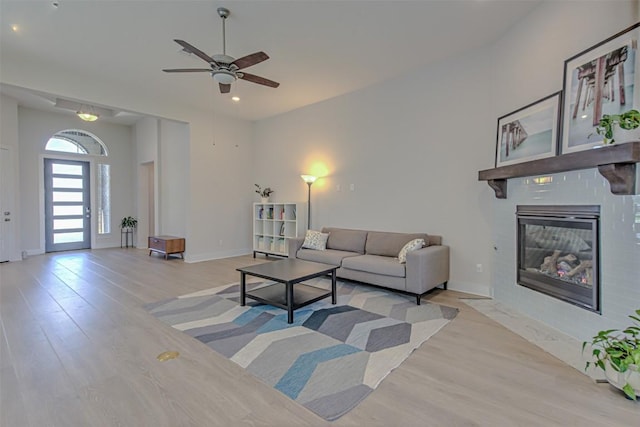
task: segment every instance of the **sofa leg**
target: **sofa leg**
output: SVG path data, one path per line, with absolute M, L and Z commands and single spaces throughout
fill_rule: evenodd
M 448 283 L 446 280 L 443 284 L 443 289 L 446 290 L 447 290 L 447 283 Z
M 417 305 L 421 305 L 421 296 L 422 295 L 418 294 L 416 296 L 416 303 Z

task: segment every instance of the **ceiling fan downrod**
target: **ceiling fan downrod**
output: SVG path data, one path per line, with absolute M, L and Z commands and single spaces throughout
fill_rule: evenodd
M 222 27 L 222 31 L 223 51 L 223 55 L 226 55 L 226 39 L 225 22 L 227 17 L 229 16 L 230 12 L 229 10 L 223 7 L 221 7 L 217 9 L 218 14 L 222 19 L 223 24 Z

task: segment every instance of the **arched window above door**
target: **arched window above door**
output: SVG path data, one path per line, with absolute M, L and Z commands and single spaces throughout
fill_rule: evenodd
M 88 155 L 99 156 L 108 156 L 108 152 L 104 143 L 95 136 L 85 131 L 72 129 L 58 132 L 49 139 L 46 144 L 45 150 L 50 151 Z

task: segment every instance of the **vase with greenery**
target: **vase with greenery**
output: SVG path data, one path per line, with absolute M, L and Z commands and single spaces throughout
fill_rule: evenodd
M 640 111 L 633 109 L 620 114 L 608 115 L 603 115 L 596 128 L 596 132 L 604 137 L 604 144 L 611 144 L 615 143 L 614 135 L 616 128 L 616 126 L 624 130 L 632 130 L 640 127 Z
M 137 226 L 138 221 L 135 217 L 129 216 L 122 218 L 120 225 L 121 229 L 127 229 L 132 230 L 136 228 Z
M 610 383 L 623 391 L 631 399 L 636 400 L 640 392 L 640 308 L 634 314 L 629 316 L 632 320 L 632 324 L 623 330 L 613 329 L 601 331 L 589 341 L 584 342 L 582 347 L 583 352 L 588 345 L 591 351 L 592 360 L 586 362 L 585 371 L 591 366 L 596 366 L 604 371 L 607 378 Z
M 256 184 L 254 184 L 256 188 L 255 192 L 261 196 L 263 202 L 267 202 L 269 198 L 272 193 L 274 193 L 274 189 L 273 191 L 270 187 L 267 187 L 263 189 L 260 185 Z

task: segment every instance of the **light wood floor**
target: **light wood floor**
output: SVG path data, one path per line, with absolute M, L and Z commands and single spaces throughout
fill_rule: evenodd
M 595 426 L 640 425 L 640 404 L 627 400 L 607 384 L 594 384 L 589 378 L 511 332 L 458 300 L 463 294 L 451 291 L 437 291 L 424 299 L 460 308 L 459 316 L 418 349 L 354 410 L 333 423 L 327 423 L 199 342 L 167 326 L 145 312 L 143 304 L 240 280 L 235 268 L 263 261 L 249 256 L 192 264 L 176 259 L 166 260 L 138 249 L 109 249 L 31 257 L 24 261 L 0 265 L 0 314 L 1 318 L 0 355 L 1 426 L 272 426 L 552 426 L 556 425 Z M 155 356 L 166 350 L 180 351 L 179 358 L 160 363 Z

